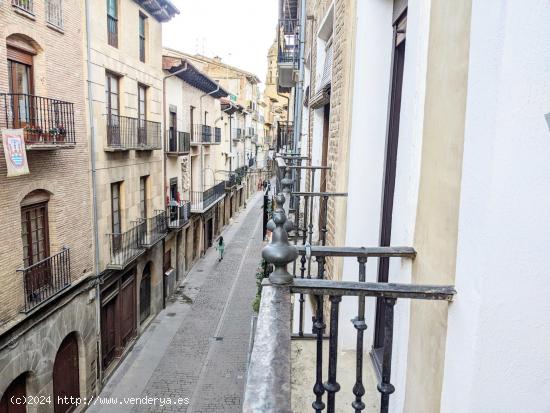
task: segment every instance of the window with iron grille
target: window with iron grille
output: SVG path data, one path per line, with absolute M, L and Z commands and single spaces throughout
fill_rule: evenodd
M 117 0 L 107 0 L 107 16 L 108 38 L 108 44 L 114 47 L 118 47 L 118 9 Z
M 145 55 L 146 35 L 145 37 L 146 29 L 146 18 L 147 18 L 144 14 L 140 13 L 139 14 L 139 57 L 141 62 L 145 62 Z
M 47 22 L 62 29 L 63 24 L 62 1 L 63 0 L 46 0 L 45 4 L 46 12 L 46 16 Z
M 12 5 L 27 12 L 31 14 L 34 14 L 33 1 L 34 0 L 12 0 Z

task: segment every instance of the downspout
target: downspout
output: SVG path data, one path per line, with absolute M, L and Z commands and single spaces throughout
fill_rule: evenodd
M 201 184 L 202 192 L 204 192 L 204 149 L 202 143 L 200 146 L 201 172 Z M 202 123 L 203 110 L 202 112 L 202 99 L 207 96 L 209 96 L 213 94 L 218 92 L 220 90 L 220 86 L 218 82 L 216 89 L 210 92 L 204 94 L 200 96 L 199 102 L 200 112 L 200 118 Z
M 299 133 L 301 136 L 302 126 L 302 108 L 303 94 L 304 72 L 304 57 L 305 37 L 306 15 L 306 0 L 301 0 L 300 9 L 300 26 L 299 49 L 299 78 L 296 90 L 296 101 L 294 119 L 293 151 L 296 152 L 298 145 L 298 141 Z
M 92 83 L 90 77 L 92 72 L 91 55 L 91 40 L 90 27 L 91 23 L 90 19 L 89 0 L 85 0 L 86 38 L 87 68 L 88 112 L 90 128 L 90 152 L 92 191 L 92 216 L 95 248 L 94 249 L 94 273 L 96 317 L 96 338 L 97 360 L 96 386 L 97 394 L 99 394 L 103 380 L 101 337 L 101 324 L 100 317 L 101 311 L 99 257 L 99 232 L 97 206 L 97 186 L 95 149 L 96 141 L 93 106 L 93 92 Z

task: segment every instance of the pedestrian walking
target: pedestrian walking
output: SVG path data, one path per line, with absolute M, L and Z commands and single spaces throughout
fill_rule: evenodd
M 218 241 L 218 245 L 216 247 L 219 253 L 219 261 L 223 260 L 224 251 L 225 247 L 224 241 L 222 236 L 221 235 Z

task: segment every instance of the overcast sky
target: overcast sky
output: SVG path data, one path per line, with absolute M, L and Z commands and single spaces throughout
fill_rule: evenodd
M 190 53 L 199 53 L 209 57 L 220 56 L 224 62 L 254 73 L 264 82 L 267 68 L 267 56 L 268 50 L 276 35 L 277 13 L 278 0 L 172 0 L 181 13 L 169 22 L 163 25 L 163 44 L 168 47 Z

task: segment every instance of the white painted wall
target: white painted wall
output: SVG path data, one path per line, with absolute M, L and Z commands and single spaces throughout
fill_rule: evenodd
M 548 164 L 550 157 L 550 133 L 543 114 L 550 112 L 550 9 L 547 2 L 530 2 L 527 8 L 522 2 L 502 1 L 498 2 L 473 2 L 469 78 L 456 275 L 457 300 L 450 306 L 441 412 L 550 412 L 550 310 L 550 285 L 548 273 L 548 252 L 550 248 L 550 176 Z

